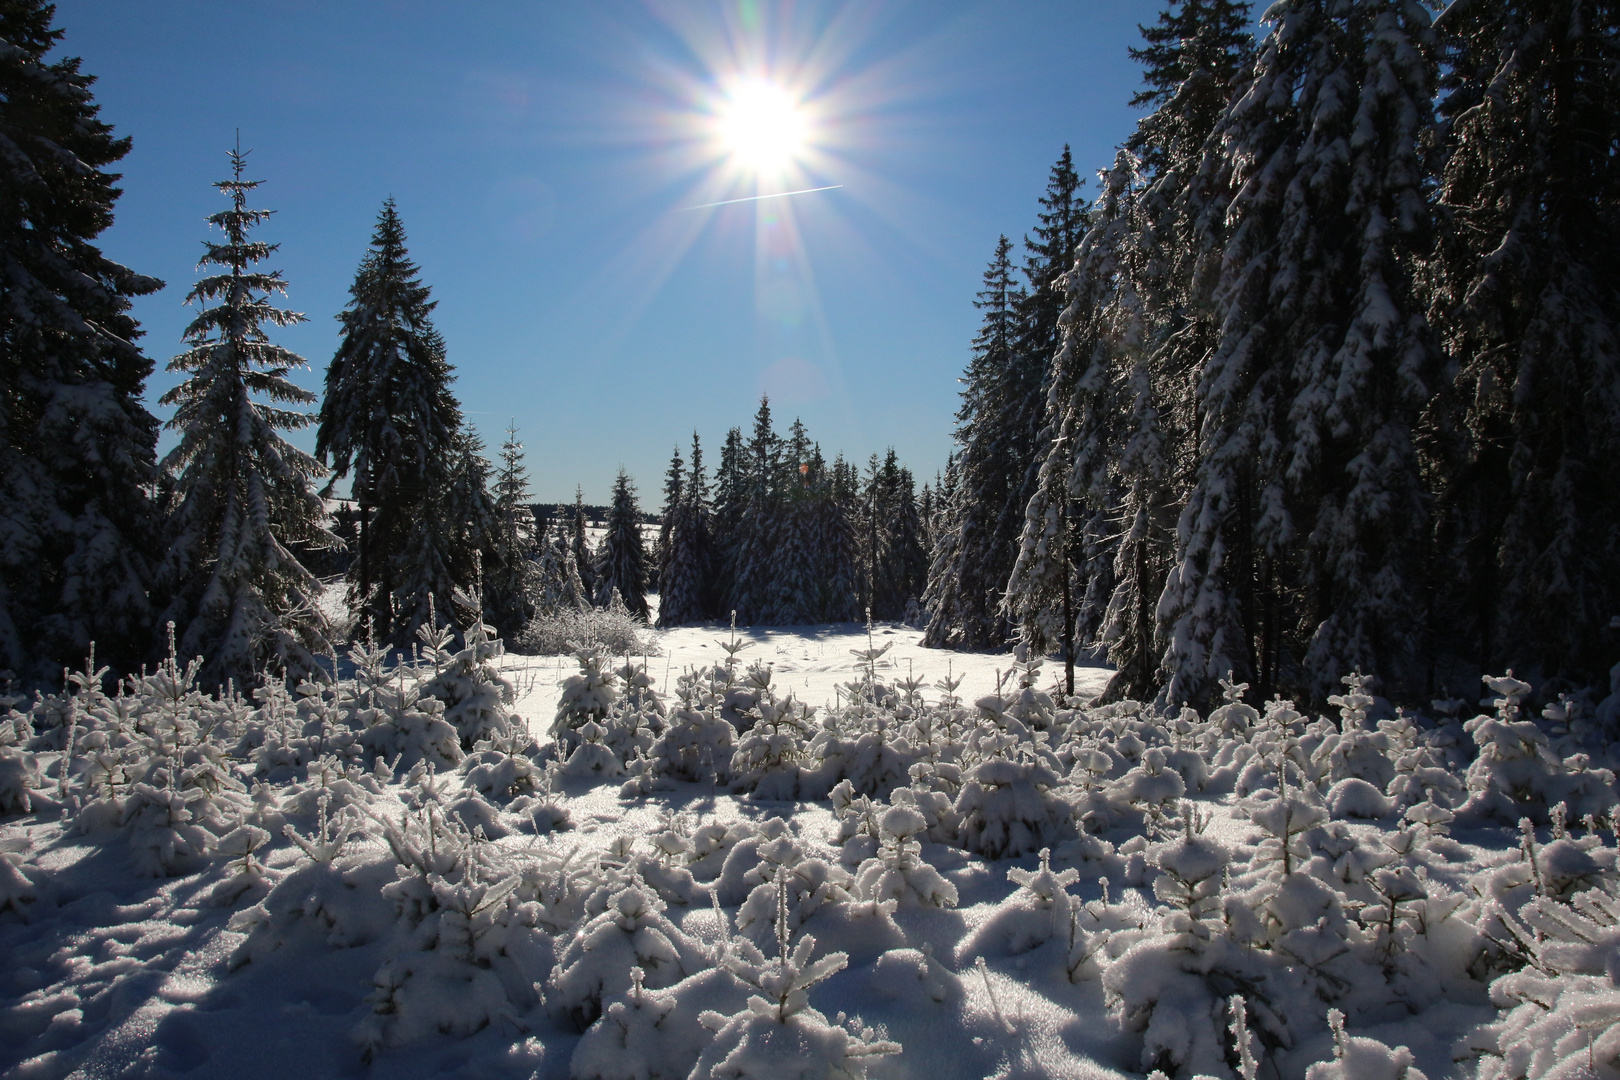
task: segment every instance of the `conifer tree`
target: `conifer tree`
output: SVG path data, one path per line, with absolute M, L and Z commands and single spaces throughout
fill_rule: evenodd
M 584 588 L 584 596 L 588 599 L 594 595 L 596 582 L 595 559 L 590 549 L 587 534 L 587 522 L 581 486 L 576 485 L 576 494 L 572 516 L 571 549 L 577 571 Z
M 238 149 L 229 152 L 232 177 L 215 185 L 232 204 L 207 220 L 224 234 L 223 242 L 207 242 L 200 265 L 223 270 L 200 278 L 186 300 L 205 305 L 183 334 L 189 348 L 171 360 L 167 369 L 187 377 L 159 400 L 176 411 L 167 426 L 179 433 L 179 444 L 164 458 L 163 469 L 174 476 L 167 512 L 161 586 L 169 601 L 162 620 L 175 623 L 181 656 L 204 656 L 203 682 L 215 687 L 230 679 L 247 688 L 265 671 L 297 677 L 315 670 L 315 655 L 327 648 L 325 622 L 316 603 L 321 586 L 290 549 L 294 543 L 335 544 L 322 525 L 323 505 L 309 484 L 323 472 L 317 460 L 287 443 L 278 432 L 306 427 L 313 416 L 281 406 L 314 404 L 316 397 L 286 377 L 305 360 L 270 341 L 264 325 L 285 326 L 304 321 L 303 315 L 273 306 L 271 297 L 287 288 L 281 273 L 254 268 L 280 246 L 248 239 L 249 231 L 267 219 L 272 211 L 248 209 L 247 196 L 260 182 L 243 179 L 246 155 Z
M 707 617 L 710 563 L 709 506 L 699 435 L 694 431 L 690 469 L 681 488 L 679 500 L 668 517 L 668 556 L 660 576 L 659 626 L 687 625 L 703 621 Z
M 486 618 L 500 637 L 513 640 L 532 616 L 538 556 L 544 541 L 530 505 L 529 476 L 515 425 L 508 425 L 500 452 L 500 463 L 493 488 L 495 531 L 492 543 L 492 559 L 484 568 L 483 592 Z
M 1220 210 L 1219 274 L 1212 296 L 1220 337 L 1198 378 L 1200 438 L 1197 473 L 1180 520 L 1177 554 L 1159 610 L 1168 632 L 1164 667 L 1169 701 L 1203 700 L 1229 669 L 1268 688 L 1284 679 L 1322 696 L 1346 670 L 1374 671 L 1392 687 L 1410 681 L 1421 621 L 1426 513 L 1413 433 L 1438 367 L 1415 276 L 1431 227 L 1424 197 L 1434 66 L 1430 27 L 1423 8 L 1391 0 L 1330 4 L 1314 0 L 1282 0 L 1267 13 L 1276 23 L 1261 48 L 1253 79 L 1216 129 L 1215 181 L 1234 198 Z
M 0 343 L 0 501 L 5 505 L 5 540 L 0 545 L 0 664 L 26 679 L 54 679 L 66 664 L 80 664 L 95 641 L 98 660 L 131 670 L 147 648 L 153 614 L 149 599 L 158 525 L 149 493 L 156 480 L 157 421 L 140 402 L 151 364 L 134 343 L 141 331 L 129 312 L 130 300 L 163 286 L 105 258 L 93 241 L 111 224 L 118 176 L 107 169 L 128 154 L 130 144 L 101 119 L 78 58 L 46 59 L 63 34 L 51 26 L 55 6 L 36 0 L 6 0 L 0 4 L 0 265 Z
M 432 598 L 436 618 L 447 620 L 454 609 L 453 589 L 473 585 L 470 579 L 456 577 L 456 530 L 446 503 L 455 468 L 463 462 L 460 407 L 450 390 L 453 370 L 446 359 L 444 342 L 429 320 L 434 304 L 405 248 L 405 234 L 392 198 L 385 201 L 369 249 L 356 274 L 349 304 L 338 317 L 342 327 L 340 345 L 327 372 L 316 442 L 317 455 L 332 466 L 334 482 L 347 476 L 361 515 L 361 546 L 350 574 L 351 607 L 374 626 L 378 638 L 408 646 Z
M 451 535 L 450 560 L 453 579 L 452 587 L 471 599 L 485 588 L 485 575 L 492 570 L 501 571 L 499 540 L 500 512 L 490 488 L 492 466 L 486 455 L 483 440 L 474 429 L 467 427 L 459 432 L 454 445 L 454 462 L 446 495 L 446 513 Z M 464 622 L 481 613 L 475 608 L 458 611 L 458 622 Z M 457 596 L 458 606 L 465 606 Z
M 1045 447 L 1030 500 L 1018 558 L 1008 584 L 1006 611 L 1018 623 L 1021 640 L 1037 654 L 1060 648 L 1065 665 L 1065 691 L 1072 693 L 1074 664 L 1080 644 L 1094 642 L 1113 588 L 1114 540 L 1113 516 L 1119 503 L 1116 463 L 1122 441 L 1117 387 L 1122 359 L 1141 347 L 1140 304 L 1131 287 L 1140 268 L 1130 254 L 1141 233 L 1134 211 L 1141 186 L 1133 154 L 1120 150 L 1114 168 L 1103 174 L 1103 186 L 1067 282 L 1069 306 L 1061 339 L 1049 369 L 1048 426 L 1041 437 Z
M 815 621 L 835 622 L 854 621 L 861 617 L 857 538 L 855 534 L 855 508 L 858 500 L 854 471 L 839 454 L 824 472 L 813 463 L 812 476 L 821 471 L 821 478 L 813 480 L 813 496 L 816 508 L 814 549 L 819 558 L 818 579 L 821 585 Z
M 1603 629 L 1620 604 L 1620 548 L 1614 528 L 1620 517 L 1620 362 L 1614 329 L 1620 319 L 1620 273 L 1614 255 L 1620 235 L 1620 169 L 1613 149 L 1620 138 L 1620 8 L 1587 0 L 1501 0 L 1453 5 L 1441 22 L 1449 48 L 1444 102 L 1450 150 L 1439 193 L 1446 220 L 1434 317 L 1445 332 L 1454 372 L 1433 408 L 1441 524 L 1442 618 L 1465 638 L 1457 650 L 1481 667 L 1497 670 L 1511 664 L 1584 683 L 1612 662 L 1613 640 Z
M 1105 695 L 1147 698 L 1155 691 L 1164 640 L 1156 612 L 1175 550 L 1175 517 L 1191 488 L 1197 426 L 1196 373 L 1214 348 L 1217 328 L 1208 300 L 1210 274 L 1219 264 L 1208 258 L 1200 278 L 1199 254 L 1214 250 L 1204 239 L 1217 226 L 1214 157 L 1205 146 L 1230 103 L 1252 75 L 1256 44 L 1249 30 L 1251 5 L 1230 0 L 1171 0 L 1156 25 L 1142 28 L 1145 47 L 1129 51 L 1144 67 L 1145 88 L 1132 99 L 1133 107 L 1153 106 L 1127 140 L 1145 187 L 1129 206 L 1131 234 L 1121 241 L 1130 275 L 1113 294 L 1104 323 L 1132 337 L 1114 370 L 1119 382 L 1112 397 L 1122 419 L 1114 465 L 1120 506 L 1114 522 L 1113 584 L 1099 636 L 1116 671 Z
M 633 482 L 622 467 L 616 475 L 598 576 L 596 601 L 599 607 L 608 607 L 616 590 L 630 614 L 643 620 L 647 619 L 649 612 L 646 596 L 648 571 L 641 533 L 641 515 Z
M 780 466 L 782 452 L 781 441 L 773 430 L 768 398 L 762 396 L 754 421 L 752 434 L 744 450 L 746 500 L 736 524 L 731 553 L 731 606 L 740 623 L 770 622 L 775 616 L 779 586 L 776 571 L 776 558 L 781 529 Z
M 1005 635 L 998 609 L 1012 561 L 1001 557 L 996 534 L 1002 511 L 1014 498 L 1012 472 L 1021 484 L 1022 470 L 1014 464 L 1015 451 L 1001 422 L 1009 406 L 1008 373 L 1018 368 L 1019 312 L 1025 294 L 1015 281 L 1010 239 L 1001 236 L 974 305 L 985 314 L 965 376 L 956 434 L 960 484 L 954 509 L 954 534 L 946 548 L 936 552 L 927 598 L 931 616 L 924 643 L 930 647 L 985 648 L 1000 643 Z
M 769 621 L 793 625 L 819 621 L 821 602 L 821 552 L 817 550 L 817 489 L 821 482 L 824 462 L 818 470 L 819 449 L 814 452 L 801 420 L 795 419 L 783 447 L 779 473 L 778 518 L 778 549 L 772 561 L 775 602 Z
M 715 480 L 716 485 L 713 513 L 713 571 L 711 599 L 713 615 L 724 617 L 735 605 L 735 583 L 738 542 L 750 492 L 749 472 L 746 452 L 740 428 L 733 427 L 728 432 L 723 444 Z
M 562 611 L 582 611 L 591 607 L 591 602 L 582 580 L 569 531 L 566 527 L 558 527 L 555 535 L 542 545 L 536 573 L 533 596 L 536 614 L 549 615 Z
M 892 621 L 903 619 L 909 602 L 922 594 L 927 565 L 921 542 L 921 530 L 912 474 L 899 465 L 896 452 L 890 447 L 874 475 L 870 493 L 873 579 L 871 606 L 874 618 Z
M 665 477 L 664 498 L 656 556 L 653 563 L 656 568 L 656 578 L 660 583 L 668 564 L 670 532 L 674 515 L 681 503 L 685 477 L 684 464 L 677 446 L 672 453 L 671 461 Z

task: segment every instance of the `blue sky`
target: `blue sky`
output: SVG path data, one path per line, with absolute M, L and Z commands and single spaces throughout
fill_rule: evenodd
M 762 391 L 770 392 L 780 431 L 798 415 L 825 450 L 861 459 L 892 444 L 922 482 L 943 466 L 977 312 L 970 304 L 999 233 L 1019 237 L 1031 227 L 1049 169 L 1067 142 L 1085 176 L 1106 165 L 1132 125 L 1140 70 L 1125 54 L 1160 2 L 757 2 L 426 3 L 407 0 L 245 4 L 61 0 L 64 52 L 83 56 L 105 119 L 132 139 L 115 226 L 101 238 L 109 255 L 169 285 L 135 306 L 159 369 L 147 389 L 152 402 L 173 382 L 161 368 L 178 349 L 207 215 L 225 206 L 215 189 L 238 127 L 262 206 L 278 212 L 257 234 L 282 246 L 271 261 L 291 282 L 286 304 L 310 318 L 276 337 L 311 362 L 298 381 L 317 391 L 336 344 L 336 320 L 384 196 L 395 196 L 458 375 L 457 396 L 493 450 L 510 419 L 520 427 L 537 499 L 605 501 L 614 471 L 627 467 L 653 509 L 672 447 L 700 433 L 711 468 L 727 427 L 748 424 Z M 739 80 L 770 80 L 799 104 L 807 145 L 782 172 L 761 176 L 741 165 L 716 129 Z M 765 192 L 842 184 L 836 190 L 695 210 L 691 206 Z

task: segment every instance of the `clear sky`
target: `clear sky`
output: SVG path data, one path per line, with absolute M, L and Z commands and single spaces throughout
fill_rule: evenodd
M 282 245 L 268 265 L 286 273 L 289 305 L 310 319 L 275 336 L 311 362 L 298 381 L 318 391 L 337 339 L 336 320 L 384 196 L 396 197 L 414 257 L 432 289 L 465 412 L 495 450 L 510 419 L 521 430 L 537 500 L 606 500 L 614 471 L 625 465 L 654 510 L 671 449 L 700 432 L 711 469 L 727 427 L 747 424 L 764 390 L 782 430 L 798 415 L 826 451 L 860 459 L 893 445 L 922 482 L 943 466 L 977 313 L 971 303 L 998 235 L 1029 231 L 1051 166 L 1068 142 L 1083 176 L 1107 165 L 1132 124 L 1141 71 L 1125 54 L 1162 6 L 1157 0 L 931 0 L 522 3 L 292 0 L 267 3 L 60 1 L 65 52 L 83 57 L 105 119 L 132 138 L 115 225 L 101 239 L 109 255 L 168 284 L 135 306 L 158 370 L 147 390 L 151 403 L 173 383 L 162 366 L 178 350 L 207 215 L 226 206 L 215 189 L 238 128 L 260 188 L 253 204 L 277 211 L 257 237 Z M 691 210 L 726 199 L 833 185 L 833 190 Z

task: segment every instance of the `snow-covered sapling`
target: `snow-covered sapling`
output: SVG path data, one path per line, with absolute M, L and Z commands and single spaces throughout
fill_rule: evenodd
M 778 889 L 783 900 L 777 917 L 779 956 L 769 960 L 748 940 L 736 940 L 723 952 L 721 963 L 752 990 L 746 1010 L 729 1016 L 706 1010 L 698 1019 L 715 1034 L 689 1075 L 696 1080 L 777 1080 L 840 1076 L 861 1080 L 872 1058 L 899 1053 L 901 1047 L 855 1021 L 845 1025 L 832 1022 L 809 1005 L 809 990 L 847 966 L 847 955 L 837 951 L 812 962 L 816 939 L 806 933 L 792 946 L 784 889 Z

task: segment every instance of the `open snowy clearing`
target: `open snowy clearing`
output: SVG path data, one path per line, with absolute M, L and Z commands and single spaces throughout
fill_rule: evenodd
M 844 685 L 858 680 L 864 666 L 854 652 L 869 648 L 868 628 L 859 624 L 845 623 L 803 627 L 740 627 L 735 635 L 750 645 L 737 655 L 744 666 L 761 662 L 772 666 L 774 690 L 818 709 L 848 697 Z M 889 649 L 876 663 L 878 672 L 887 681 L 916 676 L 937 696 L 935 685 L 943 677 L 962 676 L 958 695 L 970 702 L 1012 684 L 1015 659 L 1011 653 L 961 653 L 922 647 L 922 630 L 899 624 L 875 624 L 870 633 L 870 647 Z M 728 627 L 711 625 L 650 630 L 660 654 L 636 659 L 663 689 L 673 687 L 675 678 L 687 670 L 714 666 L 726 658 L 720 643 L 732 635 Z M 529 720 L 533 733 L 542 737 L 555 712 L 563 680 L 576 669 L 572 656 L 533 657 L 509 654 L 502 659 L 502 669 L 518 690 L 517 713 Z M 1075 695 L 1089 699 L 1101 692 L 1113 671 L 1104 667 L 1076 665 Z M 1049 666 L 1046 674 L 1062 676 L 1060 667 Z M 657 596 L 649 596 L 655 619 Z

